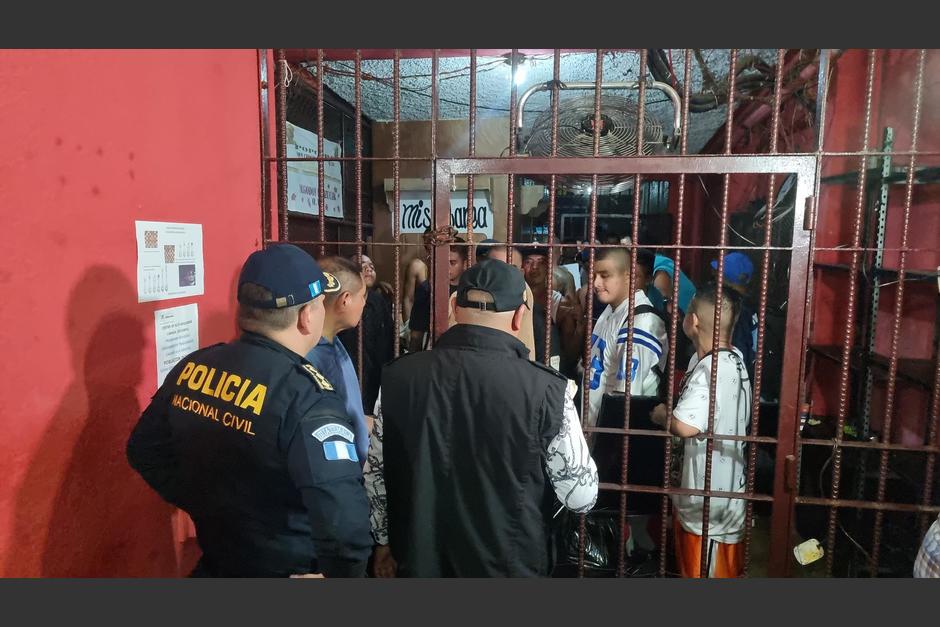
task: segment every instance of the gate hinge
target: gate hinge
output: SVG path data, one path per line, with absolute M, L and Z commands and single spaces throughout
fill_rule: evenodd
M 814 230 L 816 221 L 816 197 L 811 195 L 806 198 L 804 210 L 803 229 L 809 231 Z

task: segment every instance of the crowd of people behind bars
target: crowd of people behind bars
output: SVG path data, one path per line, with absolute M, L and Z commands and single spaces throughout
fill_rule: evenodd
M 144 413 L 128 444 L 128 459 L 156 491 L 192 515 L 204 555 L 194 575 L 358 576 L 368 571 L 375 576 L 546 576 L 580 560 L 603 571 L 657 549 L 654 516 L 629 516 L 623 529 L 626 555 L 596 524 L 599 482 L 621 483 L 620 475 L 604 474 L 622 463 L 602 452 L 603 428 L 621 428 L 629 406 L 633 428 L 663 429 L 674 437 L 670 484 L 694 491 L 745 492 L 748 446 L 739 437 L 749 435 L 758 315 L 747 294 L 755 268 L 747 255 L 735 251 L 711 262 L 712 277 L 697 287 L 668 257 L 618 239 L 554 253 L 539 245 L 513 247 L 491 239 L 477 243 L 472 264 L 467 243 L 451 233 L 448 265 L 448 330 L 432 344 L 431 260 L 436 242 L 426 233 L 424 252 L 405 266 L 400 300 L 380 281 L 370 256 L 326 257 L 316 262 L 297 247 L 278 245 L 249 257 L 239 282 L 239 323 L 246 334 L 232 345 L 232 355 L 256 352 L 269 378 L 278 358 L 286 374 L 298 365 L 313 381 L 291 383 L 314 391 L 299 397 L 270 381 L 271 395 L 289 394 L 289 408 L 272 417 L 278 433 L 263 451 L 221 440 L 205 430 L 205 417 L 218 422 L 218 412 L 173 391 L 197 390 L 225 400 L 234 377 L 225 370 L 212 391 L 213 368 L 196 364 L 199 358 L 226 369 L 230 360 L 212 346 L 183 359 Z M 726 497 L 684 493 L 672 495 L 672 572 L 688 577 L 738 577 L 744 573 L 745 500 Z M 302 504 L 311 516 L 306 526 L 258 510 L 258 505 L 293 487 L 303 496 L 280 504 L 289 512 Z M 256 423 L 239 423 L 226 411 L 222 424 L 254 436 L 270 428 L 255 390 L 238 408 L 254 407 Z M 301 434 L 293 438 L 283 416 L 323 397 L 329 410 L 299 410 Z M 265 478 L 246 476 L 241 456 L 288 472 L 263 471 Z M 241 468 L 239 490 L 210 479 L 228 468 Z M 196 432 L 208 448 L 178 441 Z M 322 299 L 322 328 L 318 329 L 312 306 Z M 676 368 L 675 388 L 668 390 L 669 368 Z M 587 512 L 586 525 L 564 524 Z M 208 371 L 206 384 L 194 383 L 201 369 Z
M 652 422 L 686 440 L 684 455 L 690 458 L 679 481 L 684 488 L 705 489 L 703 466 L 708 446 L 696 437 L 708 430 L 708 407 L 713 321 L 697 315 L 692 304 L 697 288 L 684 272 L 678 271 L 679 286 L 674 292 L 675 265 L 671 258 L 640 247 L 635 251 L 636 269 L 631 277 L 632 256 L 629 238 L 607 240 L 608 247 L 595 250 L 594 273 L 589 282 L 589 247 L 580 245 L 567 256 L 565 248 L 555 250 L 553 267 L 549 266 L 549 250 L 544 246 L 511 247 L 499 241 L 486 239 L 476 245 L 476 261 L 495 259 L 512 263 L 523 271 L 529 313 L 520 336 L 530 352 L 530 358 L 549 365 L 570 380 L 581 382 L 584 376 L 582 357 L 587 329 L 591 329 L 588 394 L 590 399 L 584 423 L 590 427 L 598 426 L 605 396 L 626 393 L 625 382 L 630 381 L 629 395 L 665 400 L 671 318 L 675 310 L 679 328 L 676 339 L 676 364 L 690 364 L 673 415 L 677 418 L 674 425 L 664 404 L 657 405 L 649 417 Z M 711 281 L 698 300 L 707 302 L 713 315 L 716 302 L 722 306 L 723 317 L 717 350 L 719 364 L 713 434 L 747 436 L 751 402 L 751 382 L 757 346 L 757 314 L 746 295 L 755 268 L 747 255 L 733 251 L 724 258 L 724 286 L 720 294 L 715 290 L 718 262 L 712 261 Z M 706 576 L 739 576 L 743 571 L 744 500 L 712 499 Z M 410 351 L 426 349 L 430 338 L 430 295 L 428 272 L 434 244 L 426 237 L 424 258 L 415 258 L 408 266 L 401 311 L 409 334 L 403 337 Z M 675 538 L 677 568 L 684 576 L 699 576 L 702 528 L 702 497 L 676 497 Z M 745 490 L 745 443 L 715 441 L 711 490 L 732 492 Z M 454 326 L 454 297 L 462 271 L 469 266 L 466 241 L 456 236 L 449 253 L 448 274 L 450 294 L 448 326 Z M 395 570 L 385 564 L 391 553 L 380 543 L 378 573 L 389 576 Z M 632 328 L 633 347 L 628 357 L 623 349 Z M 367 484 L 374 504 L 377 499 L 367 471 Z M 616 558 L 606 554 L 600 561 L 611 567 Z M 593 283 L 591 307 L 587 303 L 588 283 Z M 649 539 L 647 530 L 639 527 L 631 531 Z M 640 545 L 632 540 L 627 545 L 629 552 Z M 684 323 L 687 312 L 690 316 L 690 329 Z M 630 299 L 631 280 L 636 291 Z M 641 516 L 639 522 L 646 524 L 649 517 Z M 575 404 L 580 406 L 580 389 Z

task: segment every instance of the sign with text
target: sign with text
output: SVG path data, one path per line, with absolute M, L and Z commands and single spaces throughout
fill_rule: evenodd
M 318 171 L 319 161 L 287 161 L 286 165 L 288 184 L 287 198 L 288 210 L 308 214 L 319 215 L 319 182 Z M 343 190 L 341 161 L 326 161 L 324 165 L 324 183 L 325 217 L 343 218 Z M 291 158 L 314 158 L 318 156 L 317 134 L 287 122 L 287 136 L 286 157 Z M 342 147 L 337 143 L 324 139 L 324 156 L 333 157 L 342 157 Z
M 431 191 L 401 191 L 400 196 L 400 233 L 423 233 L 432 223 Z M 493 238 L 494 215 L 485 192 L 475 190 L 473 208 L 471 212 L 472 227 L 474 234 L 482 234 L 487 238 Z M 460 233 L 467 233 L 467 191 L 456 191 L 451 193 L 450 204 L 451 225 Z
M 196 303 L 167 309 L 155 310 L 155 340 L 157 367 L 157 388 L 161 386 L 166 376 L 181 359 L 199 348 L 198 331 L 198 308 Z

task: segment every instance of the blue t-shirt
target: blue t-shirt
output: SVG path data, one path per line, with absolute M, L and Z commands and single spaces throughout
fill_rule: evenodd
M 355 445 L 360 465 L 364 465 L 368 451 L 369 437 L 356 370 L 348 353 L 340 340 L 336 337 L 332 343 L 322 336 L 319 343 L 306 357 L 331 383 L 343 400 L 348 414 L 353 419 L 355 426 Z
M 691 301 L 696 292 L 695 286 L 692 282 L 680 269 L 679 274 L 679 280 L 678 303 L 679 307 L 683 312 L 687 312 Z M 655 257 L 653 274 L 663 270 L 672 280 L 675 266 L 674 261 L 670 258 L 657 254 Z

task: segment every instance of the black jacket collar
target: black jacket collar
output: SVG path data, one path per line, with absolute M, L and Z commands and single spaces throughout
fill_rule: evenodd
M 457 324 L 441 335 L 435 346 L 440 347 L 468 348 L 507 353 L 522 358 L 529 359 L 528 350 L 522 342 L 508 333 L 482 326 L 467 324 Z
M 238 341 L 261 346 L 271 349 L 288 357 L 293 361 L 298 363 L 305 359 L 298 354 L 277 342 L 263 335 L 251 332 L 244 331 Z

